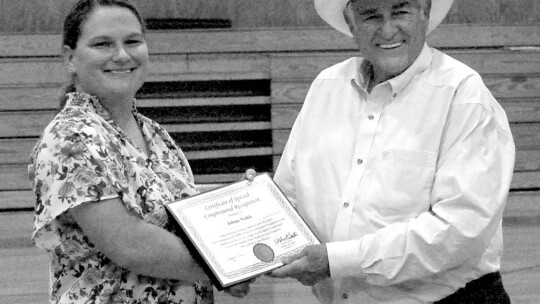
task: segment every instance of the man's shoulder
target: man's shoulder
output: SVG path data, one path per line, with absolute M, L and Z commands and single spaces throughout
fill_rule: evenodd
M 463 82 L 463 80 L 471 77 L 472 76 L 479 77 L 478 72 L 464 63 L 456 59 L 449 55 L 437 50 L 434 50 L 432 63 L 429 72 L 429 79 L 433 82 L 447 85 L 456 86 Z
M 323 70 L 317 77 L 317 79 L 337 79 L 335 80 L 342 79 L 349 80 L 355 76 L 359 69 L 360 65 L 363 61 L 363 58 L 359 57 L 352 57 L 345 60 L 335 64 Z

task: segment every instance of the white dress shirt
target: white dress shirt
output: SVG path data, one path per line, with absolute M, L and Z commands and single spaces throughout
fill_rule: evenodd
M 314 286 L 314 294 L 324 303 L 428 303 L 441 299 L 482 275 L 499 270 L 502 251 L 502 216 L 513 173 L 515 148 L 505 112 L 489 92 L 477 72 L 448 56 L 425 45 L 417 60 L 402 74 L 367 91 L 370 74 L 369 64 L 360 58 L 352 58 L 324 70 L 314 81 L 294 125 L 274 178 L 277 183 L 322 242 L 327 243 L 331 278 Z

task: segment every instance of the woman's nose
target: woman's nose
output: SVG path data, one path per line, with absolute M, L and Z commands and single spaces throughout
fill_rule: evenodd
M 117 48 L 116 46 L 115 52 L 113 58 L 113 60 L 118 61 L 125 61 L 130 59 L 131 57 L 128 53 L 123 46 L 118 46 Z

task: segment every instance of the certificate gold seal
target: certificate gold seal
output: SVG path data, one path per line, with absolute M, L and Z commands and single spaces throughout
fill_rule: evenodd
M 274 252 L 271 247 L 263 243 L 258 243 L 254 245 L 253 250 L 254 254 L 260 261 L 267 262 L 271 262 L 274 258 Z

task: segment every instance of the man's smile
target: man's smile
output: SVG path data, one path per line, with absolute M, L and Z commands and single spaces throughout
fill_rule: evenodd
M 398 47 L 402 45 L 404 43 L 402 42 L 395 42 L 397 43 L 385 44 L 377 44 L 378 47 L 384 49 L 393 49 Z

